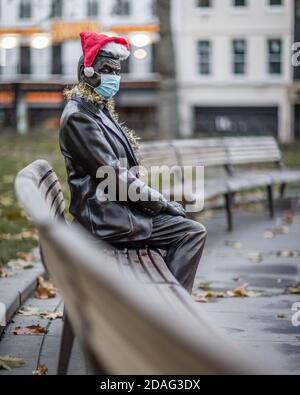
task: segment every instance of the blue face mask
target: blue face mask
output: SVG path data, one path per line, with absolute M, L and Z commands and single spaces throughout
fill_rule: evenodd
M 101 74 L 101 82 L 99 86 L 95 88 L 94 89 L 98 95 L 102 97 L 107 100 L 112 98 L 112 97 L 116 95 L 120 88 L 120 84 L 121 78 L 119 75 L 109 74 Z

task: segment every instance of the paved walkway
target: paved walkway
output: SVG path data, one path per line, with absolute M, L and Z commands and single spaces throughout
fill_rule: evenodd
M 225 220 L 223 213 L 218 214 L 212 219 L 204 221 L 207 227 L 209 236 L 205 255 L 199 268 L 197 282 L 211 282 L 210 288 L 217 291 L 231 290 L 244 283 L 249 283 L 249 289 L 260 293 L 261 297 L 240 299 L 215 299 L 207 304 L 198 303 L 198 308 L 206 312 L 210 320 L 219 328 L 223 328 L 236 344 L 242 347 L 256 352 L 261 360 L 267 365 L 271 361 L 281 368 L 282 373 L 300 374 L 300 327 L 293 327 L 291 320 L 293 313 L 291 309 L 293 304 L 300 301 L 300 295 L 289 295 L 284 292 L 287 287 L 300 281 L 300 209 L 297 205 L 293 224 L 284 225 L 289 233 L 276 235 L 273 239 L 264 238 L 271 233 L 264 234 L 268 229 L 282 227 L 287 211 L 277 211 L 277 218 L 272 221 L 267 218 L 266 211 L 262 209 L 253 211 L 235 213 L 235 231 L 231 234 L 225 233 L 222 225 Z M 292 252 L 295 257 L 284 257 Z
M 277 252 L 290 251 L 300 251 L 300 210 L 298 206 L 294 224 L 287 225 L 289 233 L 276 235 L 272 240 L 264 238 L 265 229 L 281 226 L 285 211 L 277 211 L 278 219 L 270 221 L 264 209 L 253 210 L 241 211 L 235 215 L 235 230 L 231 235 L 224 231 L 225 220 L 223 211 L 214 213 L 212 218 L 203 220 L 208 230 L 209 236 L 206 251 L 199 268 L 197 282 L 211 282 L 211 290 L 226 291 L 246 282 L 250 284 L 250 289 L 259 292 L 262 296 L 256 298 L 234 299 L 216 299 L 207 304 L 197 303 L 197 308 L 206 312 L 209 318 L 217 327 L 221 328 L 240 346 L 256 352 L 267 365 L 271 360 L 279 365 L 284 373 L 300 373 L 300 328 L 293 327 L 291 321 L 293 303 L 300 301 L 300 295 L 288 295 L 284 293 L 286 287 L 300 281 L 300 256 L 288 257 L 278 256 Z M 10 354 L 21 357 L 27 362 L 24 367 L 9 372 L 0 370 L 0 374 L 31 374 L 39 364 L 47 364 L 50 374 L 55 374 L 58 355 L 60 335 L 62 326 L 62 320 L 49 321 L 36 317 L 25 317 L 17 315 L 7 329 L 0 343 L 0 355 Z M 79 346 L 75 344 L 69 374 L 93 374 Z M 33 324 L 48 325 L 48 335 L 14 335 L 13 331 L 16 326 L 35 325 Z M 57 298 L 44 301 L 31 298 L 26 302 L 26 306 L 32 306 L 53 311 L 62 309 L 61 299 Z

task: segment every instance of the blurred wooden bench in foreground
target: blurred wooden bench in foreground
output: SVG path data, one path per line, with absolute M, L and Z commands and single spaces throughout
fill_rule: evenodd
M 63 197 L 57 177 L 48 163 L 42 160 L 33 163 L 18 173 L 15 183 L 16 193 L 19 201 L 38 229 L 43 262 L 47 270 L 64 297 L 66 311 L 59 359 L 58 374 L 66 374 L 75 334 L 99 374 L 247 374 L 255 372 L 262 373 L 257 363 L 251 363 L 241 350 L 237 350 L 229 341 L 200 314 L 188 292 L 183 289 L 169 271 L 159 253 L 148 249 L 129 251 L 114 250 L 104 242 L 94 239 L 79 226 L 67 224 L 63 217 L 64 205 Z

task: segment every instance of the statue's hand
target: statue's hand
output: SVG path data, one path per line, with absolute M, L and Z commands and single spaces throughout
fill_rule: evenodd
M 173 216 L 179 216 L 186 217 L 186 213 L 183 207 L 180 203 L 174 202 L 168 202 L 167 208 L 166 209 L 166 213 Z

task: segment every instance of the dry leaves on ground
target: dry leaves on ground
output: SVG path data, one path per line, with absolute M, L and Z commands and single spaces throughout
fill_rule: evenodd
M 287 318 L 285 314 L 281 313 L 282 314 L 278 314 L 277 317 L 279 319 L 283 319 Z
M 247 258 L 250 262 L 257 263 L 261 263 L 263 260 L 263 253 L 259 252 L 252 252 L 248 254 L 247 253 Z
M 224 298 L 228 297 L 229 298 L 251 298 L 259 296 L 259 294 L 253 291 L 248 291 L 247 289 L 249 285 L 249 284 L 245 283 L 235 289 L 224 292 L 209 291 L 205 292 L 196 293 L 193 295 L 193 299 L 197 302 L 204 303 L 208 303 L 211 299 Z
M 30 252 L 19 252 L 15 255 L 17 255 L 17 259 L 10 260 L 7 265 L 9 267 L 14 270 L 24 270 L 33 268 L 35 262 L 39 261 L 39 257 Z
M 54 285 L 51 281 L 46 281 L 43 277 L 39 277 L 38 282 L 38 286 L 36 290 L 35 295 L 36 298 L 44 300 L 56 297 L 56 293 L 57 291 Z
M 25 261 L 21 259 L 16 259 L 9 261 L 7 264 L 7 266 L 14 270 L 25 270 L 30 269 L 34 267 L 34 264 L 31 262 Z
M 300 256 L 300 252 L 299 251 L 287 250 L 281 250 L 283 251 L 279 251 L 276 253 L 277 257 L 290 258 L 294 258 Z
M 198 282 L 200 283 L 196 283 L 195 288 L 197 289 L 201 289 L 205 291 L 207 291 L 211 290 L 211 282 Z
M 15 273 L 12 271 L 7 271 L 0 267 L 0 279 L 3 278 L 7 278 L 15 276 Z
M 249 298 L 256 297 L 259 295 L 255 292 L 253 291 L 249 291 L 246 289 L 250 286 L 249 285 L 248 283 L 245 283 L 240 286 L 234 289 L 235 290 L 227 291 L 227 293 L 226 293 L 228 297 L 236 298 L 240 297 L 242 298 L 246 297 Z
M 300 294 L 300 282 L 296 284 L 291 286 L 286 289 L 286 293 L 291 294 Z
M 53 320 L 58 319 L 62 319 L 63 317 L 63 313 L 61 312 L 53 312 L 45 310 L 42 310 L 38 308 L 32 307 L 22 307 L 18 312 L 19 315 L 28 316 L 37 316 L 46 319 Z
M 33 326 L 21 327 L 16 327 L 13 332 L 14 335 L 31 335 L 42 334 L 46 334 L 48 333 L 48 329 L 45 327 L 38 325 L 31 325 Z
M 25 231 L 15 234 L 0 234 L 0 240 L 7 240 L 5 241 L 12 240 L 38 240 L 38 235 L 36 230 L 31 230 L 29 231 Z
M 0 206 L 7 207 L 12 206 L 14 202 L 14 199 L 10 196 L 2 196 L 4 195 L 0 196 Z
M 46 375 L 48 373 L 48 369 L 47 365 L 43 364 L 42 364 L 38 366 L 37 370 L 34 370 L 32 373 L 32 375 Z
M 24 365 L 25 363 L 25 361 L 21 358 L 16 357 L 8 355 L 4 356 L 0 356 L 0 369 L 10 370 L 16 368 L 18 368 Z
M 242 244 L 238 242 L 229 240 L 225 240 L 224 242 L 225 246 L 231 247 L 235 249 L 240 249 L 242 248 Z
M 272 239 L 276 237 L 277 235 L 281 235 L 288 234 L 290 230 L 291 229 L 287 226 L 282 226 L 276 228 L 266 229 L 264 233 L 264 238 L 267 239 Z

